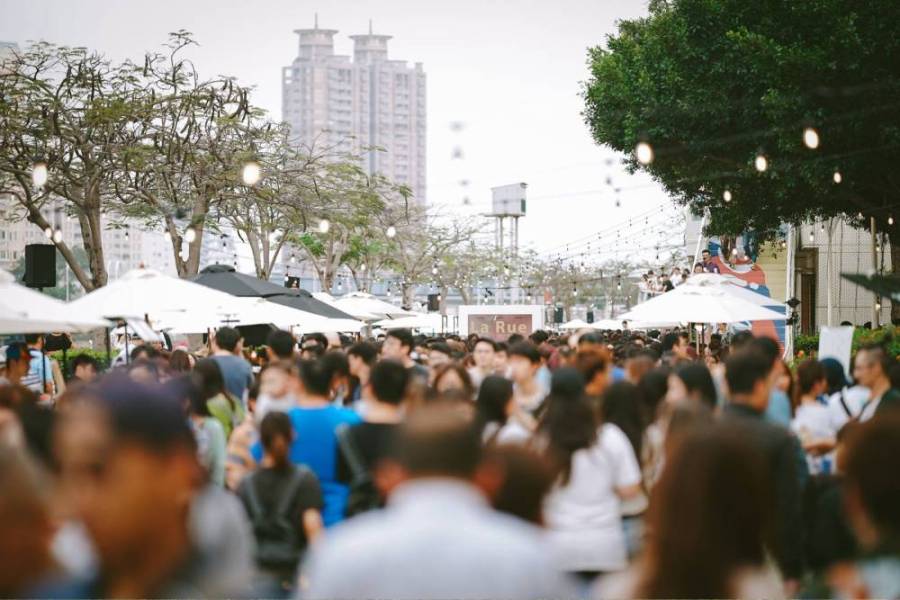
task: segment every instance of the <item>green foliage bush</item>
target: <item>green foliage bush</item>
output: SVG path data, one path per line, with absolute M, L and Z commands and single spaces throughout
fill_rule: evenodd
M 67 351 L 67 360 L 70 361 L 80 355 L 87 355 L 93 357 L 98 363 L 102 371 L 108 370 L 110 361 L 105 350 L 98 350 L 87 348 L 73 348 Z M 63 351 L 49 352 L 50 357 L 58 361 L 61 367 L 63 364 Z
M 874 330 L 858 327 L 854 330 L 852 346 L 852 352 L 855 353 L 862 345 L 870 343 L 885 343 L 889 354 L 896 358 L 900 355 L 900 334 L 894 326 L 887 326 Z M 794 342 L 795 357 L 804 356 L 813 356 L 818 352 L 819 334 L 805 335 L 796 335 Z

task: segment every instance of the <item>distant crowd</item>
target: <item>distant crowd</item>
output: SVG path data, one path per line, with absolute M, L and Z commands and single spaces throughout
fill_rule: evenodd
M 534 333 L 500 342 L 475 336 L 421 336 L 400 328 L 377 340 L 272 330 L 264 347 L 246 348 L 238 329 L 222 327 L 196 352 L 143 343 L 131 350 L 128 364 L 105 371 L 84 354 L 68 362 L 67 382 L 57 383 L 43 334 L 6 346 L 0 388 L 0 591 L 3 597 L 600 598 L 900 598 L 900 481 L 894 461 L 900 454 L 900 393 L 892 382 L 900 373 L 884 346 L 866 345 L 855 354 L 850 372 L 834 358 L 787 365 L 777 341 L 743 332 L 691 344 L 686 331 Z

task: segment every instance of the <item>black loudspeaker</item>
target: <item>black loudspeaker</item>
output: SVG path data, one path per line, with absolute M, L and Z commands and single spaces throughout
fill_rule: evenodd
M 590 324 L 594 322 L 594 313 L 592 310 L 587 312 L 587 323 L 589 323 Z
M 25 246 L 25 269 L 24 282 L 27 287 L 36 288 L 51 288 L 56 286 L 56 247 L 52 245 L 40 244 L 30 244 Z
M 440 310 L 440 303 L 438 294 L 428 294 L 427 299 L 427 308 L 428 312 L 435 312 Z
M 564 307 L 556 307 L 554 311 L 554 324 L 562 324 L 564 321 Z

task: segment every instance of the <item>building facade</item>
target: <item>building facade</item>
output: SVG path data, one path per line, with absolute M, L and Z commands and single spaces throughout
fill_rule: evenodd
M 282 119 L 289 124 L 295 140 L 300 144 L 332 147 L 340 151 L 362 153 L 369 174 L 381 173 L 395 183 L 408 186 L 419 203 L 426 202 L 426 78 L 421 62 L 411 66 L 405 61 L 389 59 L 387 46 L 391 36 L 373 34 L 370 22 L 369 33 L 349 36 L 354 44 L 353 57 L 335 54 L 334 40 L 337 30 L 319 28 L 317 20 L 314 28 L 295 30 L 299 37 L 298 54 L 290 66 L 282 68 Z

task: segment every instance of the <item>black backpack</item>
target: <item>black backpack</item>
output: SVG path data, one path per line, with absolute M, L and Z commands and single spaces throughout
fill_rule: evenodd
M 352 438 L 350 426 L 342 423 L 336 430 L 336 435 L 340 450 L 350 469 L 352 478 L 349 487 L 348 501 L 345 510 L 345 517 L 350 517 L 374 509 L 382 507 L 381 495 L 376 488 L 372 479 Z
M 265 511 L 260 502 L 255 483 L 256 479 L 251 475 L 247 487 L 247 500 L 249 504 L 251 523 L 256 541 L 256 561 L 259 566 L 271 568 L 295 568 L 300 559 L 303 551 L 303 545 L 297 530 L 297 523 L 293 522 L 290 513 L 292 500 L 302 482 L 302 472 L 300 468 L 294 468 L 290 479 L 283 485 L 281 493 L 276 502 L 274 511 Z

